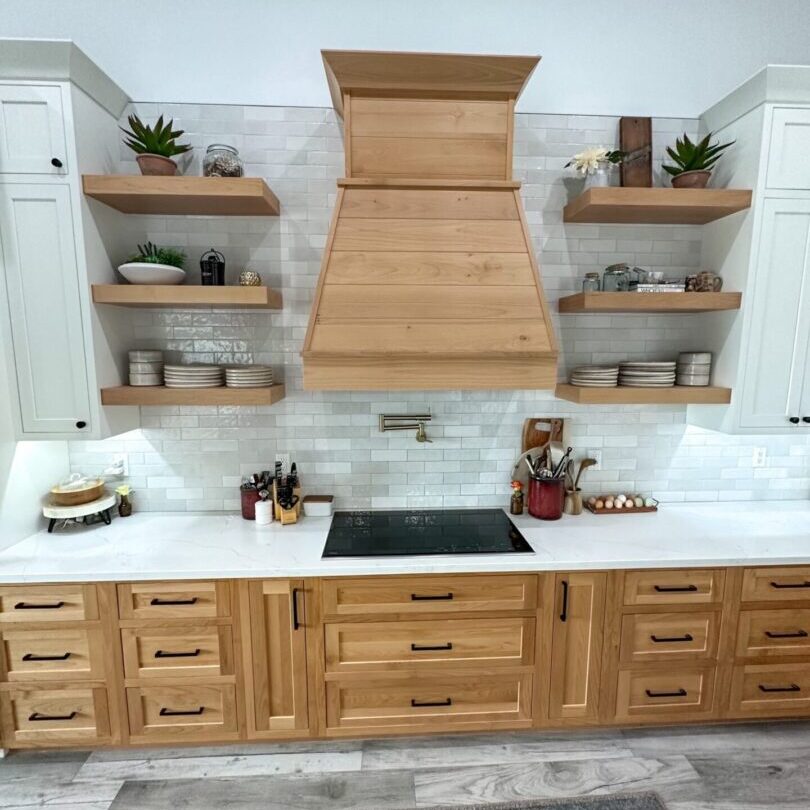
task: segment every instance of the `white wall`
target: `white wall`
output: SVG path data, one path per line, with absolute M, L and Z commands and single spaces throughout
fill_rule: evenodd
M 695 117 L 767 63 L 810 64 L 810 17 L 808 0 L 613 0 L 393 0 L 140 0 L 0 0 L 0 37 L 71 38 L 137 101 L 330 106 L 319 50 L 325 48 L 542 54 L 543 60 L 520 103 L 521 112 Z
M 40 504 L 43 494 L 69 470 L 67 442 L 15 442 L 8 389 L 5 385 L 6 375 L 5 359 L 0 352 L 0 440 L 0 549 L 7 547 L 42 527 L 45 523 L 41 513 Z

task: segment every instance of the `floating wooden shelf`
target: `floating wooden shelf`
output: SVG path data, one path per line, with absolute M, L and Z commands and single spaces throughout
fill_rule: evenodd
M 282 296 L 278 291 L 262 286 L 203 286 L 181 285 L 141 285 L 111 284 L 109 285 L 92 285 L 92 296 L 95 303 L 108 304 L 132 307 L 167 307 L 190 308 L 201 307 L 282 309 Z
M 564 208 L 564 221 L 572 223 L 682 224 L 704 224 L 746 209 L 751 205 L 752 191 L 743 189 L 695 189 L 607 187 L 587 189 Z
M 742 296 L 741 292 L 716 292 L 650 293 L 622 292 L 587 292 L 566 296 L 558 300 L 558 308 L 560 313 L 616 313 L 620 312 L 683 313 L 740 309 Z
M 101 400 L 103 405 L 139 406 L 162 406 L 171 405 L 194 406 L 261 406 L 272 405 L 285 397 L 285 384 L 278 383 L 269 387 L 257 388 L 232 388 L 224 387 L 201 389 L 178 389 L 162 387 L 142 387 L 124 386 L 101 389 Z
M 132 175 L 83 175 L 83 188 L 85 194 L 125 213 L 140 214 L 240 216 L 278 216 L 280 209 L 279 200 L 262 179 L 251 177 L 233 178 L 178 176 L 167 177 Z
M 593 388 L 579 387 L 564 383 L 558 383 L 555 390 L 555 397 L 581 404 L 617 405 L 622 404 L 729 404 L 732 389 L 712 386 L 706 387 L 677 386 L 666 388 L 643 388 L 619 386 L 612 388 Z

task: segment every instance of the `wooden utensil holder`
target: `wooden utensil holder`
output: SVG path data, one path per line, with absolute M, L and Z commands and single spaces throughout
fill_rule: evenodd
M 292 508 L 286 509 L 280 505 L 278 500 L 277 483 L 273 480 L 272 495 L 274 506 L 274 519 L 284 525 L 293 524 L 297 522 L 301 514 L 302 505 L 301 488 L 300 486 L 293 488 L 293 494 L 298 497 L 298 500 Z

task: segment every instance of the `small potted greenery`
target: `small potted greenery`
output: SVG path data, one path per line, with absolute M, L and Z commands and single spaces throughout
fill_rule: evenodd
M 702 139 L 694 144 L 685 132 L 681 138 L 676 139 L 675 148 L 667 147 L 667 153 L 676 165 L 665 165 L 661 166 L 672 178 L 671 183 L 674 188 L 705 188 L 710 178 L 712 168 L 722 155 L 725 149 L 732 145 L 734 141 L 723 144 L 716 143 L 710 144 L 713 133 L 709 133 Z
M 185 253 L 177 249 L 166 247 L 159 247 L 148 241 L 145 245 L 138 245 L 138 253 L 129 258 L 126 262 L 118 267 L 118 271 L 132 284 L 174 285 L 182 283 L 187 275 L 183 269 L 186 258 Z
M 188 144 L 177 144 L 175 140 L 184 134 L 184 130 L 173 130 L 173 119 L 164 125 L 162 114 L 158 119 L 154 128 L 144 124 L 137 115 L 131 115 L 127 118 L 131 130 L 121 129 L 127 137 L 124 142 L 136 153 L 136 159 L 143 175 L 174 176 L 177 172 L 178 167 L 172 156 L 187 153 L 192 147 Z

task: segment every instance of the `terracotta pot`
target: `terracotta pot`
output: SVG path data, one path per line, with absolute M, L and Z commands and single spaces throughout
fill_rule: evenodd
M 169 158 L 163 156 L 146 153 L 137 155 L 136 159 L 141 171 L 142 175 L 157 176 L 174 176 L 177 172 L 177 165 L 175 161 Z
M 711 175 L 711 171 L 699 170 L 691 170 L 672 177 L 671 183 L 674 188 L 706 188 Z

